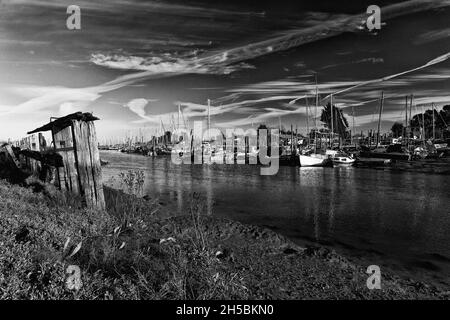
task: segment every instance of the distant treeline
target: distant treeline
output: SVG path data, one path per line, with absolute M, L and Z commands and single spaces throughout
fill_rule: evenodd
M 433 137 L 433 118 L 434 120 L 434 132 L 436 138 L 446 138 L 450 137 L 450 130 L 449 126 L 450 122 L 450 105 L 445 105 L 441 111 L 434 110 L 434 118 L 433 115 L 433 110 L 429 109 L 422 113 L 418 113 L 413 116 L 408 122 L 411 131 L 411 135 L 419 136 L 422 132 L 422 128 L 425 128 L 425 136 L 427 139 Z M 391 130 L 394 137 L 398 137 L 404 135 L 405 129 L 404 124 L 399 122 L 395 122 L 392 127 Z

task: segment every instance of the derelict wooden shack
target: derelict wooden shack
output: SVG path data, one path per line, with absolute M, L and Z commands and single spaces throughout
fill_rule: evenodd
M 45 140 L 42 133 L 34 133 L 16 142 L 16 147 L 20 148 L 20 150 L 27 150 L 39 152 L 43 151 L 45 147 Z M 21 167 L 26 168 L 33 172 L 38 172 L 40 169 L 41 163 L 33 158 L 27 157 L 21 154 L 19 157 Z
M 28 133 L 29 134 L 45 131 L 51 131 L 53 143 L 54 151 L 62 157 L 63 167 L 56 167 L 56 184 L 61 190 L 65 190 L 82 196 L 85 200 L 88 207 L 92 208 L 105 209 L 105 203 L 103 191 L 100 157 L 94 121 L 99 120 L 90 113 L 84 113 L 78 112 L 59 118 L 52 118 L 49 123 Z

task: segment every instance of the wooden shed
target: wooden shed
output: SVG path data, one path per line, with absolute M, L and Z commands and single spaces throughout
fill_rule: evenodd
M 94 121 L 99 120 L 90 113 L 77 112 L 60 118 L 52 118 L 49 123 L 28 133 L 29 134 L 45 131 L 51 131 L 52 135 L 54 151 L 62 157 L 63 163 L 63 167 L 56 167 L 56 183 L 59 188 L 80 195 L 85 199 L 87 207 L 91 208 L 104 209 L 105 205 L 103 190 L 100 158 Z
M 16 142 L 15 146 L 23 150 L 27 150 L 39 152 L 43 151 L 45 147 L 45 140 L 42 133 L 34 133 Z M 21 167 L 26 168 L 33 172 L 39 172 L 40 162 L 32 158 L 21 155 L 19 156 Z

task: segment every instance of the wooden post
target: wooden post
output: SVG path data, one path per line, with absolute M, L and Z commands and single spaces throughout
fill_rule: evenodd
M 55 128 L 52 132 L 55 151 L 56 152 L 61 155 L 64 166 L 60 168 L 56 168 L 58 177 L 58 185 L 61 190 L 66 190 L 76 194 L 80 194 L 79 181 L 78 172 L 76 164 L 76 159 L 74 151 L 74 139 L 71 125 L 62 129 Z
M 80 190 L 90 208 L 105 209 L 105 204 L 102 180 L 101 166 L 96 133 L 94 122 L 92 121 L 73 120 L 72 123 L 74 142 L 74 151 L 76 158 L 75 162 L 78 168 L 78 174 L 80 186 Z

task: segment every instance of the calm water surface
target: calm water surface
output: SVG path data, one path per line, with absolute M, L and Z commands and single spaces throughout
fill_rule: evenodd
M 449 176 L 406 172 L 402 173 L 380 170 L 357 168 L 315 168 L 281 167 L 276 176 L 260 176 L 258 166 L 240 165 L 174 165 L 169 157 L 152 158 L 109 151 L 101 151 L 101 158 L 111 163 L 102 169 L 104 182 L 129 169 L 143 169 L 146 174 L 145 193 L 157 198 L 176 214 L 184 214 L 194 192 L 200 193 L 206 200 L 207 210 L 214 215 L 234 219 L 242 222 L 266 226 L 301 244 L 313 242 L 329 246 L 356 259 L 363 258 L 377 264 L 429 279 L 433 278 L 450 285 L 450 181 Z

